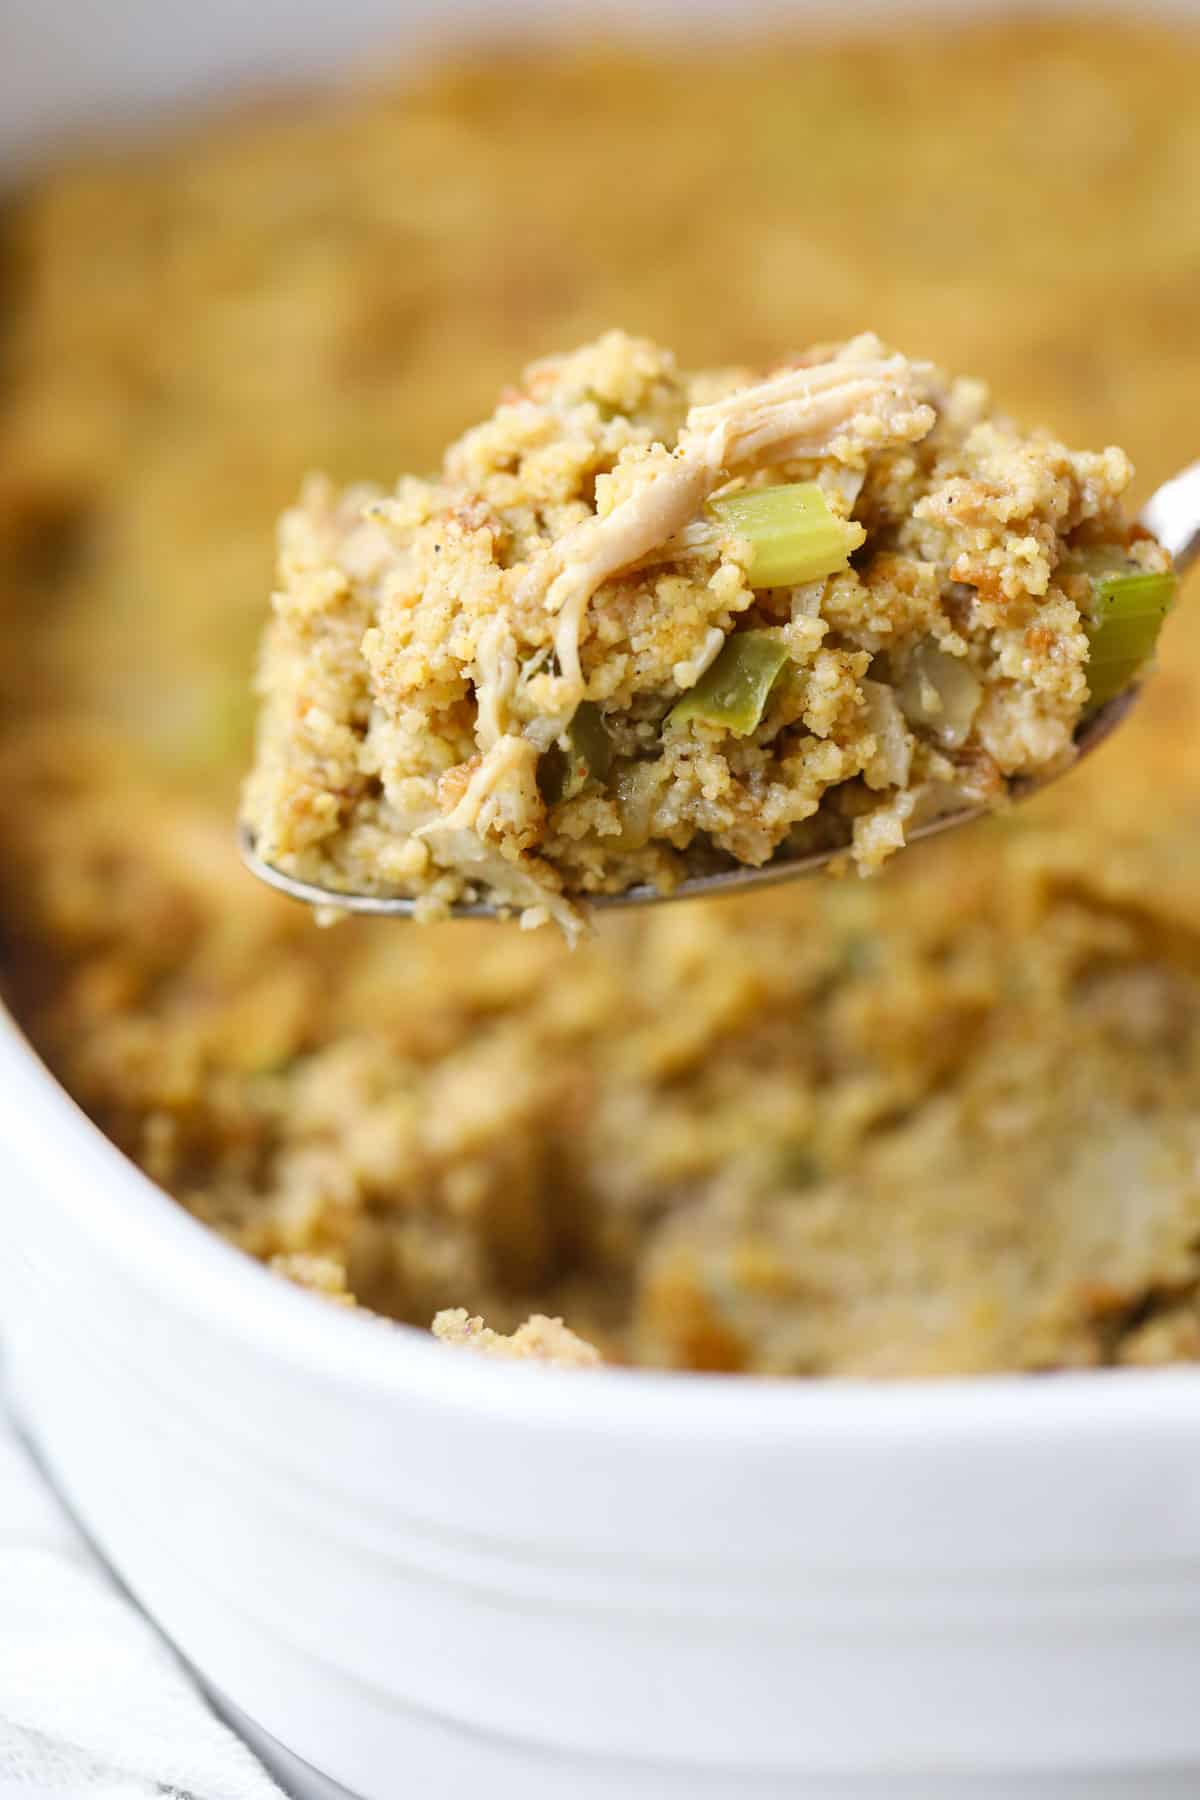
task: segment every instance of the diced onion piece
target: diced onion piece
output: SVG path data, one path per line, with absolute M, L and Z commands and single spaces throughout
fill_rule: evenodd
M 766 631 L 745 630 L 732 635 L 702 678 L 685 694 L 668 715 L 668 723 L 674 726 L 696 721 L 744 736 L 755 729 L 763 716 L 772 687 L 788 659 L 786 647 L 779 637 Z
M 851 553 L 865 541 L 866 532 L 858 522 L 836 518 L 817 482 L 804 482 L 733 494 L 710 501 L 710 509 L 727 529 L 752 544 L 753 557 L 748 574 L 754 588 L 790 586 L 827 576 L 846 566 Z
M 958 748 L 965 742 L 982 698 L 981 684 L 966 661 L 948 654 L 931 641 L 924 641 L 916 646 L 908 660 L 898 687 L 898 697 L 902 711 L 909 722 L 930 732 L 947 748 Z
M 606 845 L 617 852 L 630 852 L 644 847 L 652 835 L 656 810 L 669 777 L 667 767 L 662 757 L 649 761 L 626 763 L 618 769 L 614 785 L 621 825 L 619 836 L 605 838 Z
M 890 786 L 903 787 L 908 783 L 912 762 L 913 740 L 893 689 L 876 681 L 865 679 L 860 683 L 867 722 L 876 740 L 875 754 L 864 771 L 865 785 L 874 790 L 881 790 Z

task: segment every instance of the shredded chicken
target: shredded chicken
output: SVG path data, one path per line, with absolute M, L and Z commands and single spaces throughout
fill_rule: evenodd
M 798 368 L 690 410 L 673 456 L 654 468 L 650 479 L 605 516 L 588 519 L 542 554 L 527 573 L 520 595 L 525 600 L 543 594 L 546 611 L 556 616 L 555 653 L 570 696 L 561 718 L 538 722 L 537 737 L 550 743 L 566 726 L 585 689 L 579 652 L 580 634 L 589 601 L 602 583 L 676 537 L 723 482 L 761 461 L 822 457 L 857 466 L 869 451 L 925 437 L 934 424 L 936 413 L 920 396 L 929 369 L 898 354 L 888 357 L 863 354 L 880 346 L 870 335 L 852 341 L 839 355 L 822 364 Z
M 477 703 L 476 740 L 481 751 L 489 752 L 506 731 L 506 710 L 517 684 L 519 668 L 513 636 L 506 620 L 498 615 L 482 631 L 476 651 L 476 695 Z
M 482 835 L 502 810 L 506 795 L 531 782 L 536 793 L 536 753 L 529 741 L 508 733 L 494 742 L 472 775 L 463 794 L 441 823 L 450 830 L 473 830 Z
M 932 373 L 927 365 L 910 363 L 903 355 L 864 357 L 864 346 L 878 347 L 876 338 L 854 339 L 843 352 L 826 363 L 794 369 L 759 384 L 736 391 L 718 403 L 692 408 L 680 437 L 680 453 L 685 459 L 700 458 L 716 478 L 764 459 L 781 461 L 824 456 L 858 468 L 867 454 L 889 443 L 913 442 L 925 436 L 934 425 L 935 411 L 922 399 L 922 385 Z
M 412 835 L 424 842 L 443 865 L 462 869 L 481 885 L 504 890 L 509 902 L 524 915 L 534 909 L 557 921 L 572 942 L 577 938 L 584 922 L 580 913 L 563 895 L 555 872 L 537 858 L 518 863 L 487 840 L 491 831 L 520 843 L 530 820 L 541 808 L 536 779 L 537 751 L 530 740 L 507 733 L 496 740 L 474 769 L 461 796 L 446 815 L 419 826 Z M 541 922 L 526 918 L 523 923 Z

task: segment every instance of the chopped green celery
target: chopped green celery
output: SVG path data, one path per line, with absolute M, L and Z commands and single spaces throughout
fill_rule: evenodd
M 1159 631 L 1174 598 L 1176 578 L 1172 571 L 1158 572 L 1139 569 L 1118 547 L 1090 547 L 1074 556 L 1068 566 L 1087 574 L 1092 582 L 1092 615 L 1085 623 L 1090 646 L 1087 674 L 1093 708 L 1108 701 L 1130 684 L 1153 655 Z
M 774 683 L 789 658 L 781 639 L 765 631 L 747 630 L 731 635 L 701 679 L 683 695 L 668 716 L 668 723 L 676 725 L 697 721 L 743 736 L 754 730 L 762 719 Z
M 589 779 L 604 780 L 609 772 L 612 760 L 612 747 L 600 708 L 592 702 L 580 702 L 564 735 L 540 761 L 538 774 L 539 786 L 543 799 L 550 805 L 573 798 L 583 790 Z
M 829 575 L 846 566 L 850 554 L 865 541 L 866 531 L 855 521 L 836 518 L 817 482 L 804 482 L 733 494 L 710 501 L 710 509 L 730 531 L 751 543 L 754 553 L 748 576 L 752 587 L 762 588 L 797 585 Z

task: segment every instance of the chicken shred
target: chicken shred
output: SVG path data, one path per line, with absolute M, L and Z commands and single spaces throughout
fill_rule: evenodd
M 921 396 L 930 369 L 901 355 L 880 356 L 878 340 L 869 334 L 853 340 L 828 362 L 796 368 L 689 411 L 674 454 L 655 466 L 651 478 L 609 513 L 586 520 L 536 559 L 522 586 L 522 599 L 544 596 L 545 609 L 557 618 L 555 653 L 571 697 L 561 717 L 538 722 L 539 736 L 550 742 L 565 729 L 586 688 L 580 662 L 580 634 L 589 601 L 604 582 L 667 543 L 685 528 L 707 499 L 731 477 L 762 461 L 829 456 L 855 467 L 869 451 L 922 438 L 930 431 L 937 415 Z

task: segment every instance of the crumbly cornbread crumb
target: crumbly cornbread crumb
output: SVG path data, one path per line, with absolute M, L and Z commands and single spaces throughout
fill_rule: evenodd
M 484 1324 L 483 1318 L 470 1316 L 464 1308 L 441 1310 L 433 1320 L 432 1333 L 440 1341 L 456 1348 L 466 1348 L 498 1359 L 535 1361 L 567 1367 L 595 1366 L 601 1360 L 599 1351 L 565 1326 L 562 1319 L 534 1314 L 509 1335 L 499 1333 Z
M 303 1252 L 280 1252 L 269 1259 L 270 1268 L 293 1283 L 336 1303 L 351 1306 L 355 1304 L 354 1296 L 349 1292 L 345 1266 L 334 1258 Z

